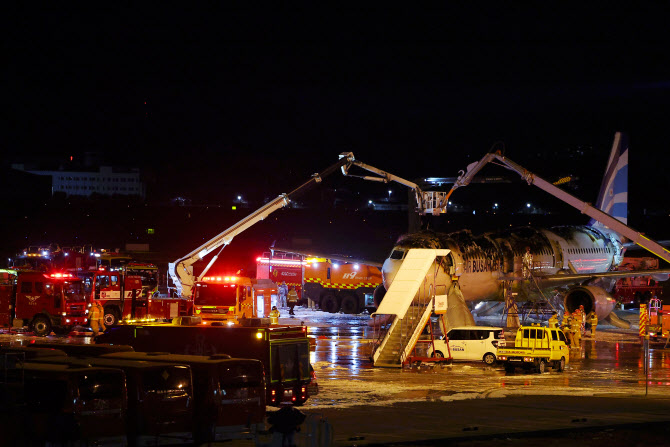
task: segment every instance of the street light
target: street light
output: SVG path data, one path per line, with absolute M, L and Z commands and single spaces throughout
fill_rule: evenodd
M 389 194 L 388 200 L 390 201 L 390 197 L 391 197 L 392 190 L 388 190 L 388 194 Z

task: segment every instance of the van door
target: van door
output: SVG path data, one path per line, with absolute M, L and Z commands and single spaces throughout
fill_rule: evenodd
M 452 329 L 448 334 L 449 340 L 449 344 L 451 355 L 454 360 L 466 360 L 466 349 L 467 343 L 469 336 L 469 330 L 461 329 Z
M 475 330 L 470 330 L 469 335 L 470 339 L 467 343 L 466 352 L 467 358 L 468 360 L 477 361 L 482 359 L 484 354 L 487 352 L 485 344 L 486 344 L 486 340 L 489 336 L 489 330 L 483 329 L 479 329 Z

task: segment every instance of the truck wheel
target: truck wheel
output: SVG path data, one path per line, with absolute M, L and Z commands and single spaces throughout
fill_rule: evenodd
M 339 306 L 336 297 L 332 294 L 329 293 L 322 296 L 320 305 L 321 309 L 327 312 L 331 313 L 335 313 L 339 310 Z
M 343 312 L 346 314 L 355 314 L 359 313 L 358 304 L 358 300 L 353 296 L 347 293 L 343 298 L 341 307 Z
M 46 336 L 50 333 L 52 328 L 51 322 L 48 317 L 42 316 L 37 316 L 31 323 L 32 332 L 37 336 L 41 337 Z
M 483 357 L 483 359 L 484 363 L 490 366 L 494 365 L 496 361 L 496 356 L 492 353 L 486 353 Z
M 120 315 L 117 309 L 110 307 L 106 307 L 104 310 L 104 314 L 103 321 L 106 327 L 113 326 L 117 324 L 120 320 Z
M 444 358 L 444 354 L 440 351 L 436 351 L 432 353 L 431 352 L 431 357 L 438 358 Z
M 563 372 L 565 369 L 565 358 L 563 357 L 558 361 L 556 361 L 555 369 L 559 372 Z
M 536 369 L 537 373 L 542 374 L 546 371 L 546 363 L 544 359 L 540 359 L 537 364 Z

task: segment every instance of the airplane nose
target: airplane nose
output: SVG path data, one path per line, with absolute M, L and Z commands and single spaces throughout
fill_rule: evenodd
M 382 274 L 382 281 L 387 291 L 396 275 L 399 268 L 402 263 L 401 261 L 386 259 L 382 266 L 381 272 Z

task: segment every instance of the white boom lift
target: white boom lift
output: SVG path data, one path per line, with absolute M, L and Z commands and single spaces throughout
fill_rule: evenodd
M 314 173 L 310 179 L 288 194 L 282 194 L 259 209 L 225 230 L 183 257 L 168 265 L 169 274 L 179 295 L 186 298 L 192 297 L 193 288 L 196 282 L 203 278 L 217 259 L 223 248 L 232 242 L 233 238 L 258 222 L 263 220 L 273 212 L 286 206 L 298 195 L 314 185 L 321 182 L 323 178 L 340 168 L 343 174 L 352 176 L 348 172 L 351 166 L 355 165 L 377 174 L 382 177 L 361 177 L 367 180 L 386 182 L 395 181 L 415 190 L 419 212 L 425 212 L 427 206 L 432 207 L 431 202 L 424 202 L 424 195 L 416 184 L 378 169 L 357 161 L 351 152 L 341 153 L 338 162 L 319 173 Z M 216 249 L 219 249 L 206 266 L 198 278 L 194 278 L 193 264 L 202 259 Z M 426 197 L 430 198 L 430 192 Z

